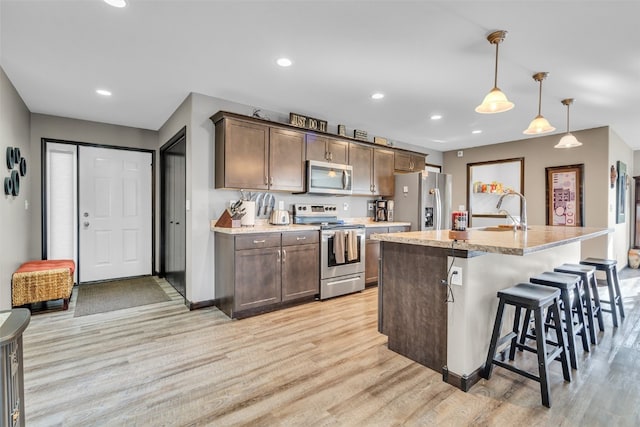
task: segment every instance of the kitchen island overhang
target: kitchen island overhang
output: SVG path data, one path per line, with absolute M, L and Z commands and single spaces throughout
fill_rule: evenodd
M 613 228 L 532 226 L 527 231 L 470 229 L 469 240 L 450 240 L 448 230 L 408 232 L 389 234 L 374 234 L 372 238 L 381 241 L 379 293 L 379 331 L 388 336 L 388 348 L 437 371 L 442 371 L 444 380 L 465 391 L 480 379 L 479 375 L 485 361 L 498 302 L 496 292 L 520 282 L 527 282 L 531 276 L 550 270 L 563 263 L 576 263 L 580 261 L 581 241 L 607 235 Z M 460 286 L 449 284 L 451 265 L 461 270 Z M 503 325 L 510 325 L 507 318 Z

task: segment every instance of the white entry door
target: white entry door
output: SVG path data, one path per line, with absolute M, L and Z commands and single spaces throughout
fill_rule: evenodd
M 143 275 L 150 275 L 152 271 L 152 240 L 151 153 L 124 150 L 79 146 L 79 266 L 80 282 L 85 282 Z

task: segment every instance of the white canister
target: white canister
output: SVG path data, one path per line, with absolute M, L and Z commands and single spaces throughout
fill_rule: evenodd
M 241 226 L 251 227 L 255 225 L 256 211 L 256 201 L 246 201 L 246 200 L 242 202 L 242 207 L 245 211 L 245 215 L 241 219 Z

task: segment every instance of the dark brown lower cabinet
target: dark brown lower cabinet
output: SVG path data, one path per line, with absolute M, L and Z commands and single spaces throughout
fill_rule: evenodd
M 410 226 L 393 226 L 389 227 L 368 227 L 366 230 L 365 253 L 365 286 L 373 286 L 377 284 L 379 279 L 380 245 L 380 241 L 370 239 L 370 234 L 377 234 L 410 231 Z
M 279 244 L 278 247 L 242 250 L 236 251 L 235 258 L 235 302 L 234 307 L 235 311 L 239 311 L 276 303 L 281 301 L 280 287 L 281 269 L 281 252 Z
M 288 246 L 282 246 L 282 301 L 289 301 L 308 296 L 312 297 L 319 293 L 319 246 L 317 242 L 314 244 L 307 244 Z
M 319 231 L 300 231 L 293 232 L 235 235 L 215 233 L 215 299 L 217 307 L 231 318 L 244 317 L 280 308 L 286 303 L 306 298 L 313 299 L 319 292 Z

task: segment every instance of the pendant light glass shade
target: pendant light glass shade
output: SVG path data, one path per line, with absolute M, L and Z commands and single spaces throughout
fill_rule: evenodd
M 480 105 L 476 107 L 475 111 L 479 113 L 488 114 L 504 112 L 510 110 L 514 107 L 514 104 L 508 100 L 506 96 L 497 86 L 498 54 L 498 46 L 504 39 L 507 33 L 506 31 L 501 30 L 490 33 L 487 37 L 487 40 L 492 44 L 496 44 L 496 55 L 494 77 L 494 87 L 485 97 Z
M 541 134 L 553 131 L 557 129 L 551 125 L 546 118 L 541 115 L 537 115 L 530 123 L 527 129 L 522 133 L 529 135 L 534 135 Z
M 567 132 L 553 148 L 571 148 L 581 146 L 582 144 L 574 135 L 569 132 L 569 106 L 573 103 L 574 99 L 570 98 L 568 99 L 564 99 L 560 102 L 567 107 Z
M 479 113 L 486 113 L 484 114 L 497 113 L 502 112 L 510 110 L 514 107 L 514 104 L 508 100 L 505 94 L 498 88 L 494 87 L 485 97 L 480 106 L 476 107 L 475 111 Z
M 542 81 L 549 74 L 546 72 L 540 72 L 533 75 L 533 79 L 539 82 L 539 98 L 538 115 L 531 122 L 528 128 L 522 133 L 529 135 L 537 135 L 546 133 L 554 131 L 555 127 L 551 126 L 549 122 L 541 115 L 541 103 L 542 85 Z

